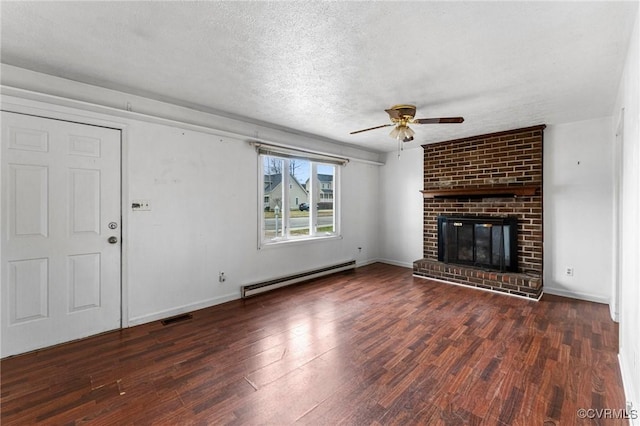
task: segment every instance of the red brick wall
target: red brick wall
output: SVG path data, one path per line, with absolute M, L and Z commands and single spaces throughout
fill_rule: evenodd
M 518 266 L 521 273 L 531 272 L 542 274 L 543 251 L 542 247 L 543 235 L 542 182 L 543 130 L 545 126 L 533 127 L 431 144 L 424 145 L 424 190 L 535 185 L 540 187 L 535 196 L 520 196 L 516 198 L 507 196 L 474 198 L 470 197 L 424 199 L 424 243 L 423 254 L 425 259 L 437 260 L 437 216 L 442 214 L 451 215 L 496 216 L 518 216 Z

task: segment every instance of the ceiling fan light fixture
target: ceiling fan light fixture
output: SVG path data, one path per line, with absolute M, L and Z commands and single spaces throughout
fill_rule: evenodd
M 406 139 L 410 138 L 413 139 L 413 137 L 415 134 L 415 133 L 412 129 L 407 126 L 405 128 L 405 137 Z
M 389 136 L 395 139 L 404 141 L 413 140 L 413 136 L 416 135 L 414 131 L 406 125 L 402 124 L 398 124 L 391 132 Z

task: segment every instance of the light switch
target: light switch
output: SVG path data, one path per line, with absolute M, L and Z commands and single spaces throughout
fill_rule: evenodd
M 132 210 L 135 211 L 149 211 L 152 209 L 151 208 L 149 200 L 132 200 Z

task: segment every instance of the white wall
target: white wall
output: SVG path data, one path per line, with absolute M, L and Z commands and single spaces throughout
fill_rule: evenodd
M 544 292 L 609 304 L 611 296 L 611 274 L 612 268 L 611 253 L 613 241 L 611 224 L 613 216 L 612 205 L 613 174 L 612 161 L 614 138 L 611 117 L 550 126 L 544 130 L 544 179 L 543 198 L 544 208 Z M 566 274 L 567 268 L 573 268 L 573 277 Z
M 141 122 L 132 122 L 129 128 L 128 163 L 130 199 L 150 200 L 152 212 L 134 211 L 125 207 L 129 222 L 128 257 L 129 317 L 130 323 L 137 324 L 237 298 L 242 285 L 311 269 L 351 259 L 366 263 L 377 257 L 377 234 L 370 231 L 378 228 L 377 204 L 378 166 L 351 162 L 342 169 L 342 221 L 343 239 L 303 243 L 258 249 L 257 186 L 257 154 L 251 146 L 241 140 Z M 222 270 L 228 278 L 225 283 L 218 283 L 218 274 Z
M 621 201 L 620 210 L 621 222 L 619 267 L 620 291 L 619 333 L 619 359 L 627 400 L 633 402 L 633 409 L 640 414 L 640 244 L 640 124 L 640 9 L 636 14 L 636 20 L 615 107 L 613 113 L 615 120 L 612 132 L 616 130 L 619 116 L 623 110 L 624 119 L 622 155 L 618 162 L 622 165 L 621 175 Z M 633 424 L 640 424 L 640 419 L 636 419 Z
M 423 196 L 419 191 L 423 189 L 423 148 L 418 148 L 402 151 L 399 158 L 397 152 L 389 152 L 384 160 L 385 165 L 380 168 L 380 188 L 381 192 L 380 217 L 380 259 L 385 262 L 407 267 L 412 267 L 413 261 L 423 258 Z

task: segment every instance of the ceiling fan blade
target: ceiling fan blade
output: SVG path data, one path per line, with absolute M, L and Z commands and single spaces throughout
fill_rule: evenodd
M 390 124 L 386 124 L 374 127 L 356 131 L 352 132 L 349 133 L 351 134 L 355 134 L 363 132 L 377 129 L 385 127 L 393 126 L 396 124 L 391 123 Z
M 444 118 L 431 118 L 419 119 L 415 119 L 411 122 L 418 124 L 428 124 L 451 123 L 461 123 L 465 120 L 464 119 L 463 117 L 448 117 Z

